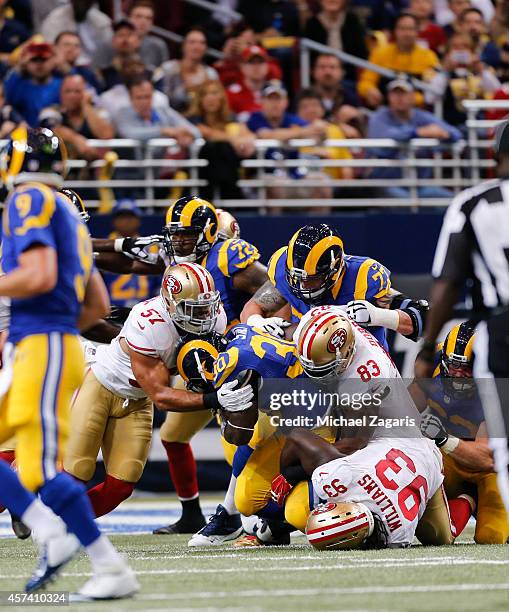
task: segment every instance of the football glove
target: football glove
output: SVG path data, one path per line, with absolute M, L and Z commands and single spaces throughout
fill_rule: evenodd
M 145 250 L 148 247 L 162 242 L 162 236 L 156 235 L 151 235 L 151 236 L 131 238 L 132 237 L 115 239 L 114 245 L 114 249 L 116 252 L 120 252 L 132 259 L 141 261 L 145 263 L 152 264 L 157 263 L 159 256 L 157 253 L 152 253 Z
M 291 491 L 293 487 L 281 473 L 272 479 L 271 488 L 270 494 L 273 501 L 282 507 L 287 497 Z
M 204 395 L 204 403 L 205 407 L 210 409 L 214 412 L 221 410 L 232 412 L 239 412 L 247 410 L 253 405 L 254 392 L 251 385 L 247 385 L 238 389 L 234 389 L 238 384 L 238 379 L 224 384 L 219 390 Z
M 348 316 L 354 321 L 360 325 L 365 327 L 374 326 L 379 326 L 394 330 L 397 330 L 399 323 L 399 315 L 397 311 L 385 308 L 380 308 L 365 300 L 356 300 L 348 302 L 346 309 Z
M 262 330 L 278 338 L 284 338 L 285 333 L 284 330 L 286 327 L 291 326 L 289 322 L 280 317 L 273 317 L 265 318 L 257 314 L 253 314 L 247 319 L 246 323 L 251 326 Z
M 431 414 L 427 414 L 423 416 L 420 424 L 420 428 L 422 435 L 430 439 L 434 440 L 439 447 L 443 445 L 448 439 L 448 435 L 439 417 Z

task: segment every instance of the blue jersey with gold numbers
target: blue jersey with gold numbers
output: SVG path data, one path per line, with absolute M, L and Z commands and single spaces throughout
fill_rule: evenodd
M 344 255 L 344 269 L 340 278 L 331 291 L 326 302 L 327 305 L 344 305 L 353 300 L 362 300 L 373 301 L 386 295 L 391 288 L 390 277 L 390 271 L 377 261 L 368 257 L 348 255 Z M 268 271 L 269 279 L 283 297 L 291 306 L 291 316 L 292 322 L 296 322 L 314 306 L 301 300 L 292 292 L 286 276 L 286 269 L 287 247 L 282 247 L 273 254 L 269 262 Z M 369 331 L 387 350 L 386 330 L 381 327 L 370 327 Z
M 255 261 L 259 259 L 260 255 L 256 247 L 241 239 L 229 239 L 215 243 L 201 264 L 210 272 L 214 280 L 216 290 L 220 293 L 221 300 L 225 310 L 229 324 L 238 319 L 245 304 L 252 296 L 233 287 L 233 276 L 238 272 L 244 269 Z
M 44 294 L 24 299 L 11 299 L 11 319 L 9 331 L 9 340 L 15 343 L 30 335 L 54 332 L 78 334 L 77 323 L 84 297 L 86 285 L 92 269 L 93 261 L 91 242 L 88 231 L 74 207 L 70 206 L 66 198 L 61 196 L 49 187 L 38 183 L 27 183 L 16 188 L 10 195 L 5 205 L 3 216 L 3 268 L 6 274 L 18 267 L 20 255 L 34 245 L 41 245 L 53 248 L 57 252 L 58 276 L 56 287 Z
M 441 420 L 448 433 L 462 439 L 475 439 L 480 424 L 485 420 L 482 405 L 477 391 L 474 389 L 471 397 L 457 398 L 451 392 L 452 379 L 443 377 L 440 371 L 441 350 L 438 350 L 435 359 L 436 366 L 433 375 L 433 379 L 428 392 L 428 406 Z
M 228 345 L 227 350 L 219 354 L 214 366 L 214 384 L 217 389 L 226 382 L 236 379 L 243 371 L 250 370 L 257 372 L 263 378 L 296 378 L 304 375 L 302 367 L 299 361 L 295 345 L 291 342 L 279 339 L 267 333 L 244 324 L 239 324 L 232 328 L 227 335 Z

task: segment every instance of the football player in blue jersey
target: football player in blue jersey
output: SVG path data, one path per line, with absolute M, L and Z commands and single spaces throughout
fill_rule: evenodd
M 386 329 L 392 329 L 414 340 L 421 336 L 423 319 L 429 305 L 423 300 L 416 301 L 407 298 L 392 288 L 389 270 L 372 258 L 344 254 L 343 240 L 336 230 L 325 224 L 312 224 L 299 229 L 290 240 L 288 246 L 281 248 L 273 254 L 268 267 L 269 279 L 247 303 L 241 314 L 241 320 L 281 336 L 286 323 L 283 318 L 274 316 L 279 310 L 286 309 L 286 319 L 296 322 L 315 305 L 348 305 L 347 312 L 352 319 L 361 325 L 369 327 L 371 332 L 386 349 Z
M 419 410 L 426 412 L 421 425 L 422 434 L 433 439 L 442 452 L 444 465 L 444 486 L 448 497 L 455 497 L 459 494 L 473 492 L 477 502 L 476 526 L 474 538 L 478 544 L 504 544 L 509 536 L 509 521 L 497 484 L 497 476 L 494 470 L 493 456 L 489 444 L 483 410 L 473 377 L 475 322 L 466 321 L 451 328 L 443 343 L 437 345 L 432 381 L 413 382 L 409 390 Z
M 192 262 L 200 264 L 211 273 L 225 309 L 229 327 L 240 321 L 240 312 L 248 300 L 268 280 L 266 268 L 259 261 L 259 252 L 255 246 L 237 237 L 228 238 L 228 234 L 236 235 L 238 230 L 234 219 L 221 214 L 223 221 L 221 226 L 216 208 L 210 202 L 195 196 L 180 198 L 168 209 L 162 235 L 137 238 L 120 238 L 116 240 L 93 240 L 94 251 L 99 251 L 95 261 L 99 267 L 112 272 L 146 274 L 161 274 L 169 264 Z M 154 530 L 158 534 L 195 533 L 206 523 L 200 508 L 196 466 L 190 444 L 190 439 L 210 421 L 209 411 L 198 411 L 192 414 L 168 413 L 160 431 L 161 439 L 167 454 L 171 477 L 182 505 L 182 516 L 177 522 Z M 154 259 L 150 259 L 147 248 L 156 243 L 161 243 L 159 255 Z
M 267 414 L 259 412 L 256 404 L 248 411 L 222 410 L 219 414 L 223 439 L 227 457 L 232 466 L 232 476 L 225 498 L 207 524 L 190 539 L 189 546 L 204 546 L 219 545 L 227 541 L 236 539 L 242 532 L 239 511 L 247 515 L 257 514 L 269 518 L 275 513 L 279 516 L 281 511 L 276 504 L 267 500 L 271 480 L 278 471 L 280 453 L 285 440 Z M 222 352 L 219 347 L 212 348 L 196 341 L 187 342 L 180 351 L 177 363 L 179 372 L 187 384 L 187 388 L 199 392 L 205 392 L 237 379 L 241 385 L 251 384 L 256 388 L 259 379 L 293 379 L 304 376 L 296 348 L 292 342 L 277 338 L 264 331 L 241 324 L 231 329 L 226 336 Z
M 66 158 L 65 148 L 54 133 L 46 129 L 28 129 L 22 125 L 14 131 L 1 159 L 2 178 L 11 191 L 6 202 L 3 217 L 2 263 L 5 275 L 0 278 L 0 295 L 11 298 L 11 316 L 9 328 L 9 345 L 13 350 L 12 381 L 0 405 L 0 443 L 14 435 L 16 439 L 16 458 L 20 481 L 4 461 L 0 465 L 2 482 L 9 483 L 1 491 L 1 501 L 30 527 L 41 544 L 40 565 L 25 587 L 30 591 L 42 587 L 82 545 L 92 561 L 93 577 L 79 590 L 81 599 L 115 598 L 130 596 L 140 588 L 133 573 L 106 537 L 101 535 L 96 525 L 84 486 L 59 469 L 68 436 L 71 398 L 80 385 L 84 374 L 83 352 L 78 337 L 79 330 L 89 327 L 110 310 L 107 293 L 99 273 L 94 269 L 90 239 L 87 229 L 67 199 L 55 191 L 62 186 Z M 36 491 L 40 498 L 64 523 L 71 535 L 55 548 L 50 544 L 56 530 L 48 529 L 51 519 L 43 517 L 34 497 Z

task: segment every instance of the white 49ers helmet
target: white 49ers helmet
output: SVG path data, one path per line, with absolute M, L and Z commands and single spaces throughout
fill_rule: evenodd
M 224 209 L 216 208 L 216 211 L 218 219 L 218 235 L 219 239 L 223 240 L 235 238 L 240 238 L 240 228 L 239 224 L 233 215 Z
M 313 547 L 320 550 L 349 549 L 359 548 L 373 532 L 374 526 L 374 520 L 372 512 L 362 503 L 350 502 L 331 502 L 318 505 L 309 515 L 306 527 L 306 533 L 308 540 Z
M 167 267 L 163 277 L 161 289 L 161 294 L 169 314 L 174 323 L 184 330 L 199 335 L 211 332 L 214 328 L 219 314 L 220 302 L 220 294 L 216 291 L 212 276 L 206 269 L 195 263 L 183 263 Z
M 308 376 L 315 378 L 322 378 L 326 376 L 338 376 L 346 370 L 352 361 L 355 351 L 355 334 L 349 319 L 337 313 L 329 312 L 318 313 L 303 325 L 298 334 L 296 341 L 299 356 L 299 360 Z

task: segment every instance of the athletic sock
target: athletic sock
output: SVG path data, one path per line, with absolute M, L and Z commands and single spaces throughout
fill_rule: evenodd
M 15 451 L 13 450 L 3 450 L 5 451 L 0 451 L 0 459 L 8 463 L 9 465 L 12 464 L 15 458 Z
M 51 536 L 63 534 L 65 526 L 59 517 L 58 517 L 46 506 L 38 499 L 36 497 L 21 516 L 21 520 L 32 530 L 34 539 L 40 542 L 46 542 Z
M 4 506 L 8 508 L 11 513 L 19 517 L 23 515 L 34 500 L 36 499 L 33 493 L 29 492 L 21 483 L 16 472 L 12 469 L 8 463 L 2 460 L 0 463 L 0 481 L 2 484 L 0 491 L 0 503 Z
M 99 517 L 109 513 L 119 505 L 123 501 L 130 497 L 134 489 L 134 483 L 130 483 L 116 478 L 110 475 L 106 475 L 105 481 L 88 490 L 87 494 L 89 498 L 96 517 Z
M 193 500 L 199 496 L 196 464 L 190 443 L 170 442 L 162 441 L 167 454 L 170 474 L 178 496 L 181 502 Z
M 87 547 L 101 535 L 96 523 L 92 508 L 83 484 L 78 482 L 66 473 L 60 471 L 57 476 L 45 483 L 39 490 L 42 501 L 61 517 L 70 532 L 76 535 L 82 546 Z
M 239 514 L 236 508 L 234 498 L 235 493 L 235 489 L 237 478 L 232 474 L 229 484 L 228 489 L 224 497 L 223 506 L 229 515 Z
M 178 520 L 183 522 L 190 521 L 196 521 L 197 516 L 202 517 L 202 510 L 201 510 L 199 497 L 189 500 L 184 500 L 180 499 L 182 507 L 182 517 Z
M 4 451 L 0 451 L 0 460 L 4 461 L 10 465 L 12 464 L 15 458 L 15 454 L 14 450 L 6 450 Z M 0 513 L 2 513 L 6 508 L 4 505 L 0 504 Z
M 280 506 L 275 502 L 271 498 L 262 509 L 256 511 L 256 515 L 262 518 L 269 520 L 275 520 L 284 521 L 285 517 L 284 508 Z
M 453 534 L 456 538 L 461 534 L 472 515 L 474 509 L 472 506 L 473 499 L 466 495 L 461 495 L 457 498 L 448 501 L 451 521 L 451 525 L 453 529 Z
M 85 547 L 93 568 L 98 570 L 105 565 L 113 565 L 124 564 L 124 561 L 118 552 L 107 537 L 103 535 L 98 536 L 92 543 Z

